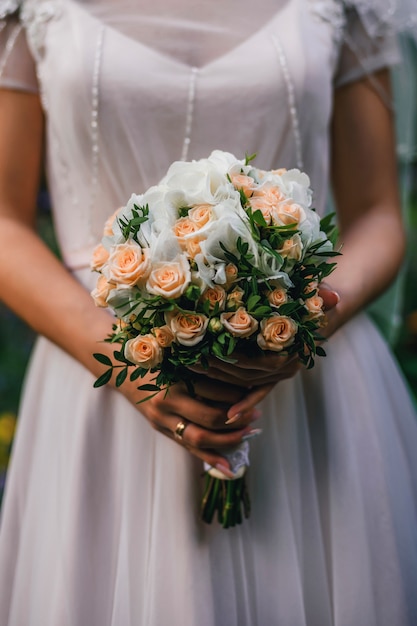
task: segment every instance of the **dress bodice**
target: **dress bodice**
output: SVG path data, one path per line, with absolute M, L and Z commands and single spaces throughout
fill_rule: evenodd
M 71 268 L 86 265 L 93 245 L 99 240 L 104 220 L 134 192 L 139 193 L 160 180 L 171 162 L 181 159 L 196 159 L 206 156 L 214 149 L 224 149 L 242 158 L 246 152 L 258 154 L 257 164 L 263 168 L 300 167 L 311 176 L 317 210 L 322 211 L 326 201 L 329 154 L 329 127 L 334 83 L 338 78 L 343 12 L 339 0 L 263 0 L 263 10 L 255 19 L 249 2 L 231 2 L 213 12 L 213 3 L 184 1 L 171 4 L 165 0 L 149 3 L 61 0 L 28 0 L 23 5 L 22 18 L 31 54 L 34 59 L 47 121 L 47 172 L 58 236 L 64 259 Z

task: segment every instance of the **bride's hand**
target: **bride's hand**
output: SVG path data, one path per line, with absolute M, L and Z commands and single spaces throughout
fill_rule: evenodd
M 294 376 L 302 366 L 297 355 L 290 356 L 272 352 L 265 352 L 264 354 L 254 357 L 241 354 L 236 355 L 236 364 L 227 363 L 215 358 L 209 359 L 208 369 L 201 366 L 193 366 L 192 370 L 215 380 L 231 385 L 247 387 L 248 392 L 242 399 L 230 407 L 228 413 L 229 423 L 241 423 L 242 416 L 252 407 L 259 403 L 272 389 L 278 382 Z M 339 303 L 339 295 L 326 283 L 321 283 L 318 294 L 323 300 L 323 305 L 327 314 Z
M 138 392 L 136 384 L 126 382 L 119 389 L 142 413 L 153 428 L 187 449 L 190 453 L 226 474 L 233 476 L 230 472 L 228 461 L 221 455 L 221 451 L 238 446 L 248 436 L 252 436 L 257 432 L 250 424 L 260 415 L 250 402 L 246 403 L 239 420 L 239 425 L 226 424 L 230 407 L 244 398 L 245 390 L 240 387 L 211 381 L 205 376 L 195 382 L 195 397 L 191 396 L 184 383 L 173 385 L 167 393 L 161 392 L 137 405 L 137 401 L 148 396 L 149 392 Z

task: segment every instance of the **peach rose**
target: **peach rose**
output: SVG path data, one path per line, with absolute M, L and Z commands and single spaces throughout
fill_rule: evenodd
M 213 310 L 217 303 L 219 310 L 223 310 L 225 305 L 226 299 L 226 292 L 223 287 L 216 285 L 213 287 L 205 290 L 201 297 L 202 302 L 208 301 L 210 306 L 210 310 Z
M 303 292 L 307 294 L 317 290 L 318 288 L 318 281 L 312 279 L 305 287 Z
M 239 307 L 237 311 L 234 312 L 222 313 L 220 317 L 221 321 L 228 332 L 234 336 L 243 338 L 251 335 L 258 329 L 258 321 L 249 314 L 243 307 Z
M 201 245 L 200 247 L 201 240 L 197 238 L 193 239 L 187 239 L 185 243 L 185 250 L 188 255 L 191 259 L 195 259 L 196 255 L 201 253 Z
M 260 210 L 268 226 L 271 222 L 272 218 L 271 214 L 272 208 L 269 204 L 265 203 L 264 199 L 261 197 L 253 197 L 249 199 L 249 203 L 253 211 Z
M 297 324 L 290 317 L 275 314 L 270 317 L 261 321 L 261 332 L 257 337 L 257 342 L 261 349 L 275 351 L 280 351 L 289 346 L 294 342 L 294 339 L 297 332 Z
M 150 253 L 149 248 L 141 248 L 136 242 L 130 241 L 123 244 L 119 244 L 113 247 L 108 260 L 108 275 L 109 279 L 119 284 L 130 286 L 143 283 L 149 274 L 151 268 Z
M 129 361 L 146 369 L 151 369 L 157 367 L 162 362 L 163 356 L 163 350 L 155 338 L 152 334 L 147 334 L 145 335 L 140 335 L 127 341 L 125 345 L 124 352 L 125 356 Z
M 323 299 L 317 294 L 305 300 L 305 306 L 309 312 L 308 319 L 314 319 L 318 320 L 324 317 L 325 313 L 323 309 Z
M 197 225 L 188 217 L 184 217 L 177 220 L 173 227 L 174 234 L 178 239 L 181 246 L 183 249 L 185 246 L 185 238 L 190 235 L 194 234 L 198 230 Z
M 239 287 L 235 287 L 231 292 L 227 294 L 227 308 L 230 310 L 235 310 L 243 304 L 243 300 L 244 290 Z
M 252 195 L 256 186 L 255 181 L 249 176 L 244 175 L 240 174 L 232 174 L 230 178 L 233 185 L 238 191 L 242 190 L 247 198 L 250 198 Z
M 272 208 L 276 206 L 285 199 L 285 197 L 279 187 L 270 184 L 266 184 L 266 185 L 255 190 L 253 196 L 255 197 L 262 198 L 264 203 Z
M 96 271 L 101 270 L 104 265 L 107 261 L 109 257 L 109 253 L 107 249 L 100 243 L 94 248 L 90 265 L 91 270 Z
M 195 313 L 167 312 L 165 316 L 166 321 L 175 338 L 176 342 L 182 345 L 189 346 L 193 346 L 201 342 L 205 335 L 209 319 L 204 315 Z
M 163 348 L 167 348 L 171 345 L 174 340 L 174 336 L 169 326 L 165 325 L 160 327 L 155 327 L 152 331 L 159 345 Z
M 288 171 L 287 170 L 286 168 L 278 168 L 280 169 L 272 170 L 272 172 L 273 174 L 281 176 Z
M 187 288 L 191 281 L 191 273 L 187 259 L 183 255 L 178 257 L 178 260 L 169 262 L 160 262 L 155 265 L 149 276 L 146 286 L 149 293 L 162 296 L 166 298 L 179 298 Z
M 301 260 L 303 247 L 301 239 L 299 235 L 295 235 L 291 238 L 286 240 L 281 248 L 277 251 L 282 257 L 297 260 Z
M 107 299 L 109 295 L 111 290 L 116 288 L 116 285 L 114 283 L 107 281 L 106 276 L 100 275 L 97 281 L 95 289 L 91 292 L 91 296 L 92 296 L 97 307 L 102 307 L 104 308 L 108 306 Z
M 281 202 L 278 206 L 274 207 L 271 213 L 272 219 L 273 224 L 277 225 L 281 225 L 298 224 L 305 219 L 305 212 L 303 208 L 298 204 L 294 202 Z
M 225 286 L 226 288 L 230 287 L 237 279 L 238 275 L 238 268 L 232 263 L 230 263 L 225 266 L 225 269 L 226 281 Z
M 103 235 L 106 236 L 112 236 L 113 234 L 113 229 L 112 229 L 114 221 L 121 208 L 119 207 L 105 222 Z
M 188 216 L 191 221 L 196 225 L 197 229 L 201 229 L 205 225 L 211 220 L 213 216 L 213 212 L 212 205 L 208 204 L 199 204 L 201 205 L 196 205 L 189 211 Z
M 274 290 L 269 292 L 267 296 L 268 300 L 271 305 L 271 306 L 278 307 L 287 302 L 288 298 L 286 290 L 282 288 L 275 288 Z

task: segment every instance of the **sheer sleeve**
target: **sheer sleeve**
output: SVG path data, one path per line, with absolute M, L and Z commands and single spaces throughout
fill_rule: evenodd
M 35 93 L 39 92 L 34 59 L 30 52 L 26 39 L 25 31 L 17 16 L 12 16 L 0 20 L 0 87 L 5 88 Z
M 343 39 L 334 81 L 336 87 L 358 80 L 378 70 L 398 63 L 400 58 L 396 41 L 396 36 L 392 29 L 387 28 L 378 33 L 372 34 L 356 8 L 351 8 L 346 11 L 346 20 Z

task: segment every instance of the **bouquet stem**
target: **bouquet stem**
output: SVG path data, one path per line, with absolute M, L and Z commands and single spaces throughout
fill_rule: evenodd
M 220 479 L 212 476 L 207 471 L 206 475 L 205 486 L 201 509 L 201 516 L 203 521 L 210 524 L 217 510 L 218 521 L 225 529 L 242 523 L 243 517 L 248 518 L 250 514 L 250 501 L 249 494 L 247 489 L 245 475 L 233 480 Z

